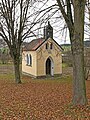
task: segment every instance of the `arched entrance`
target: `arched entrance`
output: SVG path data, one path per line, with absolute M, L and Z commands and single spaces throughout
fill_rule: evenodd
M 49 75 L 53 76 L 54 66 L 52 58 L 49 57 L 46 61 L 46 75 Z

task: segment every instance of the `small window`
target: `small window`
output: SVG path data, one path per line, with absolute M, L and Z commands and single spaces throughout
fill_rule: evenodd
M 51 50 L 53 48 L 53 44 L 51 42 L 50 47 Z
M 26 58 L 26 63 L 28 66 L 29 62 L 29 57 L 27 53 Z
M 33 56 L 29 55 L 29 65 L 32 66 L 32 57 Z
M 46 44 L 46 49 L 48 49 L 49 48 L 49 44 L 47 42 Z
M 27 65 L 33 66 L 32 65 L 32 56 L 29 54 L 28 53 L 26 57 L 27 59 L 26 58 Z

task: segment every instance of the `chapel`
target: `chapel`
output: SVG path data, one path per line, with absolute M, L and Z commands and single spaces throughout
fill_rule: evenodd
M 48 24 L 48 25 L 44 27 L 44 37 L 42 38 L 35 39 L 31 41 L 31 42 L 25 45 L 22 52 L 22 73 L 25 74 L 29 75 L 36 78 L 43 77 L 52 76 L 61 75 L 62 73 L 62 48 L 53 38 L 53 28 L 50 23 L 49 21 Z

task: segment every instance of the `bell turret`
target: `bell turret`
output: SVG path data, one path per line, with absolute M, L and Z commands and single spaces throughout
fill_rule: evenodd
M 53 39 L 53 28 L 50 24 L 50 22 L 48 22 L 48 25 L 44 27 L 44 38 L 46 39 L 50 38 L 49 37 Z

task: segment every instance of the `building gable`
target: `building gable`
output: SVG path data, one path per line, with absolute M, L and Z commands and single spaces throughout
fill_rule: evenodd
M 48 39 L 42 42 L 36 49 L 37 52 L 43 45 L 46 49 L 48 49 L 48 48 L 45 47 L 48 47 L 49 44 L 49 48 L 50 49 L 53 49 L 53 46 L 56 46 L 58 50 L 59 49 L 61 52 L 63 49 L 54 39 L 50 38 L 48 38 Z M 52 48 L 51 48 L 51 47 L 52 47 Z

